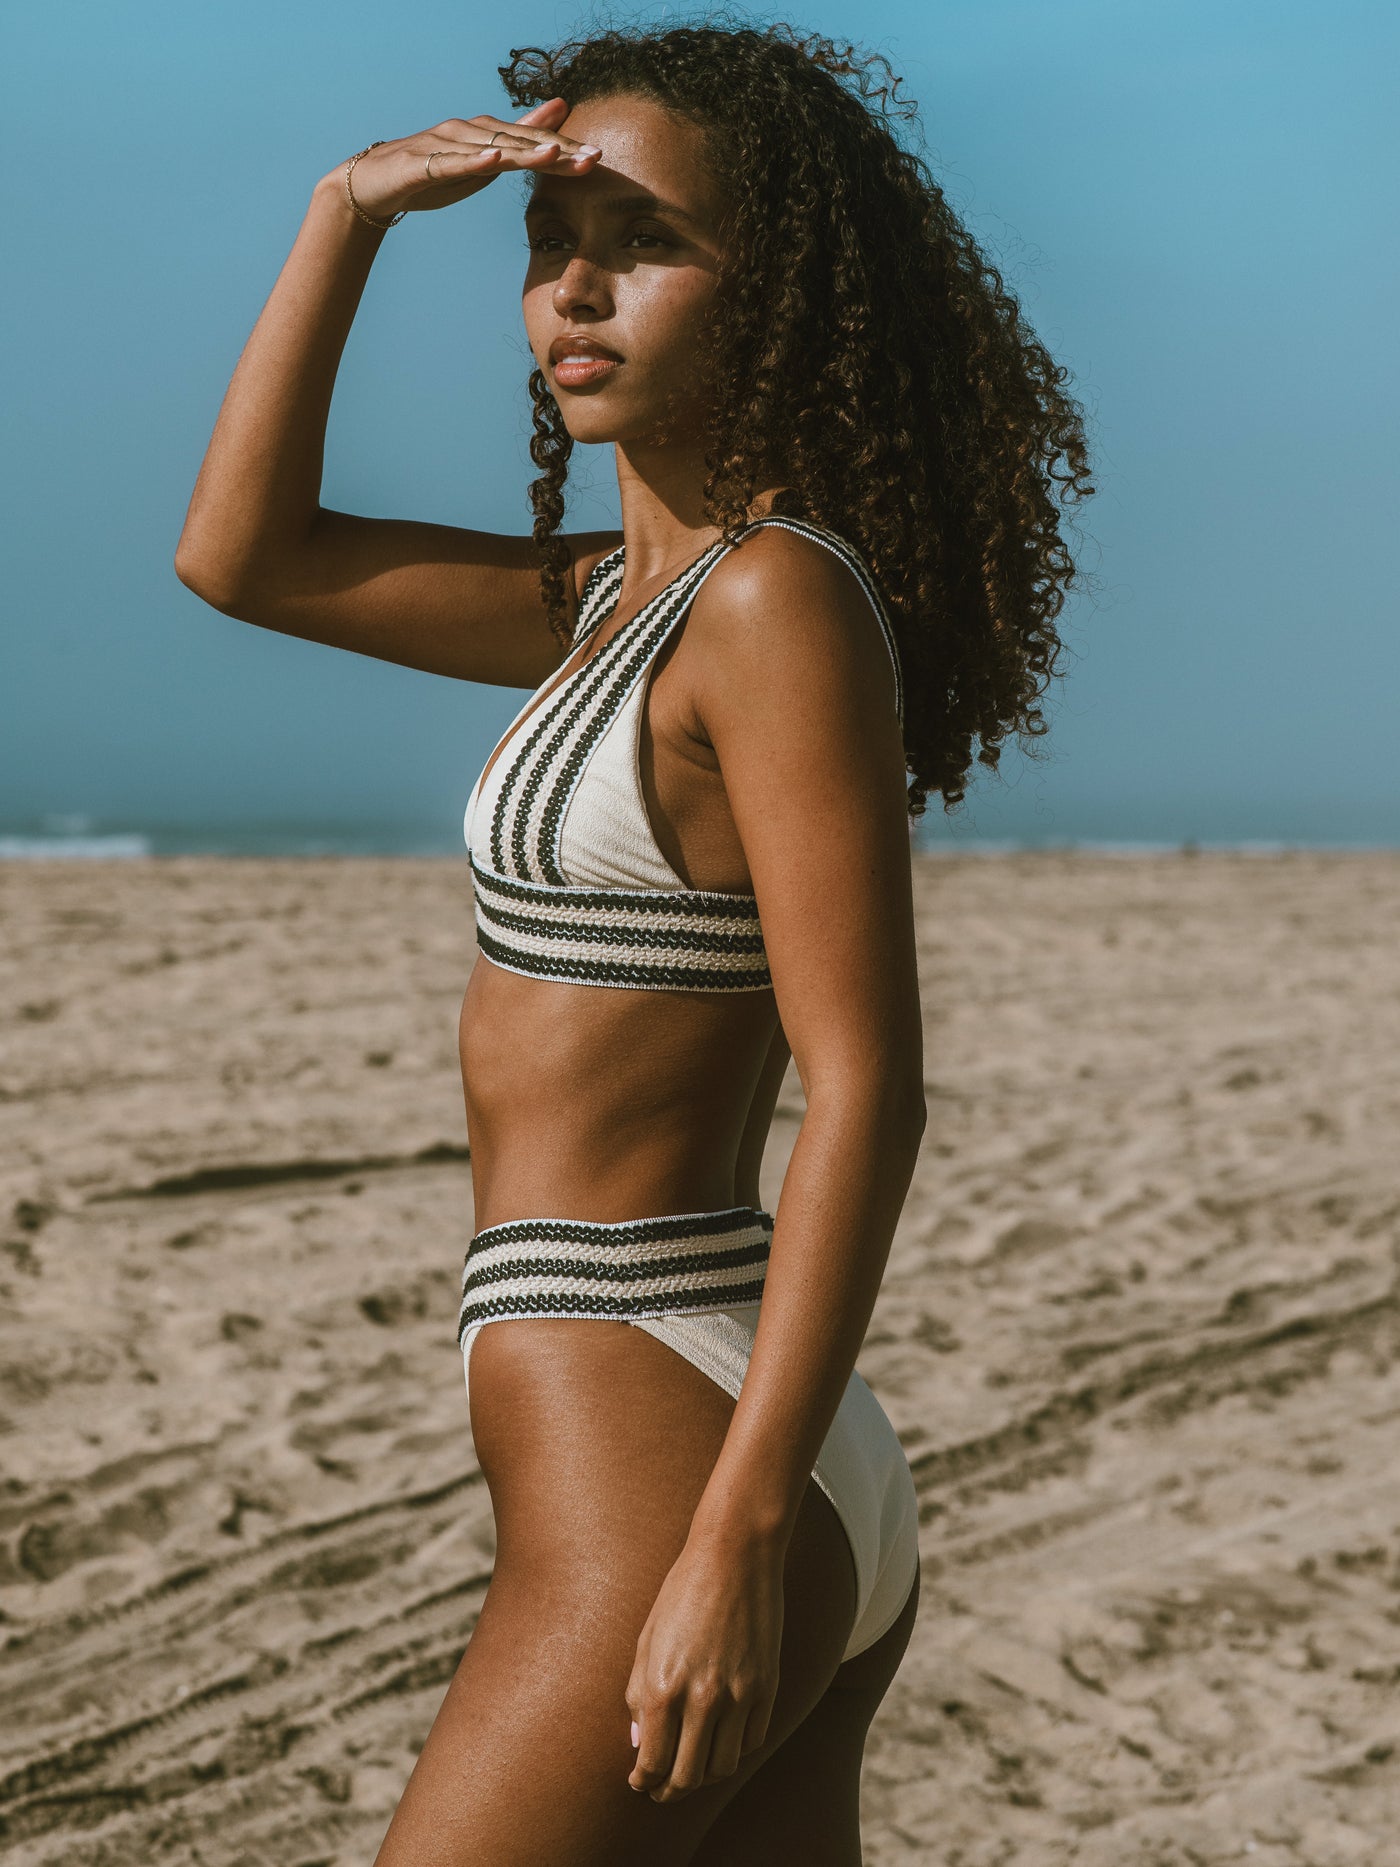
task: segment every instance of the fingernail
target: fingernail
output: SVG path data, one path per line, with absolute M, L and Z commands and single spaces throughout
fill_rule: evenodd
M 630 1729 L 632 1746 L 635 1748 L 639 1746 L 639 1727 L 637 1721 L 632 1721 Z
M 578 146 L 578 154 L 592 154 L 601 153 L 600 147 L 586 143 Z

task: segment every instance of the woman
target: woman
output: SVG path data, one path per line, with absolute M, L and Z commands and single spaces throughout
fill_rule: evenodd
M 958 802 L 973 753 L 992 766 L 1006 732 L 1037 733 L 1070 563 L 1057 526 L 1063 491 L 1089 491 L 1079 417 L 1055 366 L 888 117 L 909 112 L 851 49 L 786 29 L 707 26 L 599 34 L 501 68 L 518 120 L 479 115 L 371 146 L 325 176 L 232 380 L 190 505 L 176 570 L 210 604 L 253 623 L 463 679 L 534 690 L 473 787 L 466 817 L 480 946 L 462 1010 L 461 1047 L 476 1208 L 459 1320 L 475 1444 L 497 1516 L 497 1563 L 479 1620 L 379 1852 L 378 1864 L 857 1862 L 863 1738 L 910 1637 L 919 1591 L 912 1476 L 890 1422 L 854 1369 L 926 1118 L 907 826 L 932 791 Z M 398 216 L 467 201 L 503 171 L 527 176 L 524 318 L 534 360 L 534 532 L 528 538 L 350 516 L 318 506 L 323 433 L 339 358 L 371 264 Z M 613 444 L 622 531 L 559 532 L 573 442 Z M 807 1104 L 775 1213 L 761 1207 L 759 1165 L 790 1054 Z

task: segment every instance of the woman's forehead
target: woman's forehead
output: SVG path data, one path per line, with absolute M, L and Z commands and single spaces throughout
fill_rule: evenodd
M 595 143 L 603 153 L 588 175 L 568 178 L 568 190 L 586 189 L 596 196 L 646 195 L 672 205 L 699 222 L 713 225 L 720 205 L 717 187 L 704 160 L 704 135 L 699 125 L 669 111 L 653 99 L 625 94 L 589 99 L 573 108 L 560 126 L 561 134 L 577 141 Z M 536 173 L 539 183 L 549 178 Z

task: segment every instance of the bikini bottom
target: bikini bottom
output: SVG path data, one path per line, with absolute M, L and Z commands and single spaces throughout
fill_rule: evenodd
M 739 1206 L 718 1211 L 609 1222 L 546 1218 L 506 1221 L 475 1233 L 465 1258 L 458 1330 L 468 1388 L 471 1346 L 479 1329 L 492 1320 L 562 1317 L 627 1321 L 663 1341 L 737 1400 L 753 1346 L 774 1220 L 761 1209 Z M 907 1599 L 918 1569 L 917 1503 L 912 1473 L 896 1431 L 871 1389 L 854 1369 L 811 1473 L 835 1509 L 850 1544 L 856 1579 L 856 1616 L 843 1661 L 870 1647 L 894 1622 Z

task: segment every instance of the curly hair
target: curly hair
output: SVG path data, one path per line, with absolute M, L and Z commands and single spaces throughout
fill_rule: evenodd
M 897 141 L 893 125 L 917 114 L 884 56 L 783 25 L 730 24 L 710 13 L 702 24 L 600 31 L 556 47 L 514 49 L 499 76 L 519 108 L 562 95 L 572 105 L 615 94 L 642 95 L 702 129 L 706 163 L 726 202 L 723 251 L 702 355 L 716 391 L 705 431 L 705 514 L 728 541 L 739 536 L 770 464 L 781 461 L 785 487 L 771 510 L 832 528 L 862 554 L 888 605 L 903 659 L 909 815 L 918 818 L 935 790 L 949 811 L 963 800 L 973 758 L 995 770 L 1007 732 L 1034 738 L 1048 730 L 1039 704 L 1064 648 L 1054 624 L 1077 572 L 1061 530 L 1064 506 L 1093 492 L 1081 407 L 1063 388 L 1069 378 L 1030 330 L 1017 300 L 946 200 L 924 159 Z M 530 374 L 534 432 L 529 452 L 542 473 L 530 489 L 543 595 L 553 632 L 567 643 L 569 548 L 560 534 L 571 439 L 542 372 Z

